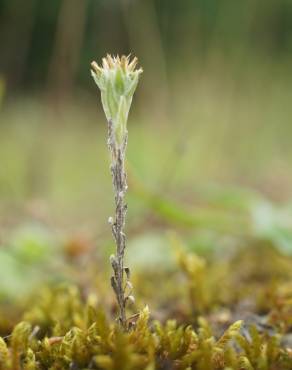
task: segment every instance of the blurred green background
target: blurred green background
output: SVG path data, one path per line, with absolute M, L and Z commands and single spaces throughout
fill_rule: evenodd
M 137 56 L 144 71 L 134 102 L 129 121 L 128 169 L 129 173 L 129 215 L 128 230 L 131 244 L 159 246 L 161 233 L 170 228 L 180 230 L 185 236 L 189 232 L 197 247 L 220 244 L 216 233 L 238 235 L 251 233 L 276 240 L 283 250 L 291 252 L 292 228 L 291 214 L 292 178 L 291 170 L 292 100 L 292 2 L 288 0 L 78 0 L 0 0 L 0 238 L 3 244 L 13 244 L 9 231 L 24 225 L 40 225 L 62 235 L 84 235 L 98 245 L 112 243 L 107 221 L 113 210 L 113 199 L 106 143 L 106 123 L 101 107 L 99 93 L 90 76 L 89 67 L 92 60 L 99 61 L 105 54 L 130 53 Z M 25 231 L 45 245 L 48 237 L 31 228 Z M 27 243 L 38 251 L 37 242 L 21 236 L 19 244 L 26 250 Z

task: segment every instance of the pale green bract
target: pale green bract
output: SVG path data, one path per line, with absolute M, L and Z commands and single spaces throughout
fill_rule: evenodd
M 101 99 L 104 111 L 108 122 L 112 122 L 116 139 L 119 144 L 122 144 L 127 133 L 127 124 L 128 116 L 132 101 L 133 96 L 137 86 L 142 69 L 136 69 L 137 62 L 137 58 L 133 58 L 131 61 L 127 56 L 118 57 L 108 56 L 102 60 L 102 66 L 99 66 L 96 62 L 92 62 L 91 66 L 92 68 L 91 73 L 95 81 L 101 92 Z

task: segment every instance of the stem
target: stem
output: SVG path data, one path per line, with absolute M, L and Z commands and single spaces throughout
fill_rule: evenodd
M 119 315 L 118 320 L 123 329 L 127 328 L 126 309 L 127 296 L 126 298 L 125 293 L 128 281 L 128 269 L 124 269 L 124 255 L 126 246 L 125 223 L 127 207 L 124 199 L 127 189 L 127 185 L 125 167 L 125 155 L 127 143 L 127 134 L 125 135 L 121 144 L 118 144 L 115 135 L 112 121 L 108 121 L 108 145 L 111 155 L 111 171 L 113 184 L 115 195 L 115 215 L 114 219 L 110 218 L 110 222 L 116 246 L 116 255 L 111 257 L 111 263 L 113 270 L 113 275 L 111 278 L 111 285 L 115 293 L 119 309 Z M 124 277 L 126 271 L 127 279 L 126 284 Z

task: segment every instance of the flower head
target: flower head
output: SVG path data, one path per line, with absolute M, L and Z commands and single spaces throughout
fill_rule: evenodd
M 102 65 L 100 66 L 95 62 L 91 62 L 91 74 L 95 81 L 101 92 L 101 98 L 103 107 L 107 120 L 112 122 L 117 142 L 121 144 L 127 132 L 127 123 L 128 115 L 131 105 L 133 96 L 137 86 L 140 74 L 142 73 L 142 68 L 136 69 L 137 63 L 138 61 L 136 57 L 131 60 L 129 56 L 112 56 L 108 55 L 102 59 Z

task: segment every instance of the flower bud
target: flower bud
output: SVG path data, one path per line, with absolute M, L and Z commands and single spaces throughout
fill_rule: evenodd
M 125 56 L 119 57 L 120 56 L 113 57 L 107 54 L 107 57 L 102 59 L 102 66 L 100 66 L 95 62 L 91 62 L 91 74 L 95 81 L 101 92 L 101 99 L 103 107 L 107 120 L 112 123 L 116 141 L 120 146 L 123 142 L 127 133 L 127 124 L 128 116 L 132 101 L 133 96 L 137 86 L 142 69 L 136 69 L 137 62 L 137 58 L 129 59 L 131 58 Z

